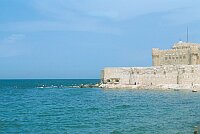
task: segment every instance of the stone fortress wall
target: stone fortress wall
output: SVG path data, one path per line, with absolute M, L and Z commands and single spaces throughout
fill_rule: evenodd
M 170 84 L 188 84 L 192 85 L 200 83 L 200 65 L 166 65 L 166 66 L 146 67 L 131 67 L 111 68 L 105 68 L 103 71 L 103 75 L 102 79 L 103 83 L 108 84 L 115 84 L 134 85 L 146 85 L 150 86 L 151 85 Z
M 200 44 L 189 43 L 183 42 L 180 41 L 171 48 L 173 49 L 165 50 L 161 50 L 157 48 L 153 48 L 152 51 L 152 61 L 153 66 L 168 65 L 193 65 L 200 64 Z
M 102 72 L 102 82 L 103 84 L 112 85 L 133 85 L 154 86 L 168 84 L 174 84 L 178 85 L 185 84 L 190 85 L 192 86 L 196 84 L 200 84 L 200 45 L 192 43 L 179 42 L 172 47 L 172 49 L 166 50 L 153 49 L 152 52 L 152 58 L 153 66 L 151 67 L 131 67 L 105 68 Z

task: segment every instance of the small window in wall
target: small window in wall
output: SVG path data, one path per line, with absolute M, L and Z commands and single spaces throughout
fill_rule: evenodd
M 180 56 L 180 59 L 182 59 L 182 56 Z
M 109 79 L 107 79 L 107 82 L 111 82 L 111 80 Z
M 119 82 L 119 79 L 116 79 L 115 82 Z
M 154 75 L 156 75 L 156 72 L 154 72 Z
M 185 70 L 183 70 L 182 73 L 185 73 Z
M 171 56 L 168 58 L 171 59 Z
M 136 81 L 134 84 L 135 85 L 137 85 Z
M 169 58 L 165 57 L 165 61 L 166 60 Z
M 175 59 L 173 56 L 172 59 Z
M 184 59 L 187 57 L 184 55 L 183 58 Z
M 194 70 L 192 68 L 191 73 L 194 73 Z
M 178 57 L 175 58 L 178 59 Z

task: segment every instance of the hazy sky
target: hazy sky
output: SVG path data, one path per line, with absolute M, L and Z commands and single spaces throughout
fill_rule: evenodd
M 200 0 L 0 0 L 0 79 L 31 78 L 99 78 L 101 69 L 105 67 L 120 66 L 151 66 L 151 47 L 158 47 L 162 49 L 166 49 L 172 46 L 176 42 L 180 40 L 186 41 L 186 27 L 189 26 L 189 38 L 190 42 L 200 43 Z

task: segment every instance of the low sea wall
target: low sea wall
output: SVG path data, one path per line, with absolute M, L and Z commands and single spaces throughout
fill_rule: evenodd
M 191 90 L 191 91 L 195 90 L 200 91 L 200 84 L 191 85 L 187 84 L 168 84 L 152 85 L 133 85 L 117 84 L 101 84 L 100 87 L 106 89 L 151 89 L 166 90 Z
M 135 85 L 130 87 L 135 87 L 143 85 L 149 85 L 154 87 L 158 87 L 160 85 L 187 85 L 186 88 L 189 85 L 193 86 L 195 84 L 200 84 L 200 65 L 167 65 L 167 66 L 147 67 L 121 67 L 105 68 L 102 72 L 102 83 L 105 84 L 113 84 L 126 85 Z

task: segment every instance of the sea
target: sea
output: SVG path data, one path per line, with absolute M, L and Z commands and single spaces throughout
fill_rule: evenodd
M 57 79 L 37 80 L 0 80 L 0 134 L 193 134 L 195 129 L 200 130 L 200 92 L 195 93 L 188 90 L 167 90 L 163 91 L 159 90 L 130 90 L 91 88 L 81 88 L 75 87 L 81 84 L 94 84 L 101 81 L 97 79 Z

